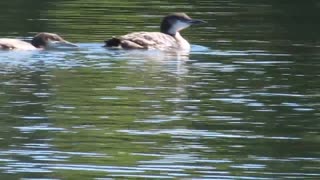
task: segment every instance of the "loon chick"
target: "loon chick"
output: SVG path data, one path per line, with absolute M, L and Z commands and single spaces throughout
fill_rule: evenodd
M 161 32 L 135 32 L 131 33 L 118 37 L 114 37 L 110 39 L 105 41 L 105 47 L 116 47 L 126 49 L 149 49 L 170 50 L 183 50 L 190 51 L 190 44 L 180 35 L 179 31 L 183 30 L 191 25 L 196 24 L 205 23 L 205 21 L 192 19 L 184 13 L 175 13 L 164 17 L 161 24 L 160 28 Z
M 57 34 L 42 32 L 43 33 L 39 33 L 32 39 L 31 43 L 16 39 L 4 38 L 0 38 L 0 50 L 27 50 L 46 49 L 64 47 L 76 47 L 78 46 L 65 40 Z

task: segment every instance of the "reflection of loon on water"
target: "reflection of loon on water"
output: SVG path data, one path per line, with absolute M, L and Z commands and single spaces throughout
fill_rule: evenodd
M 7 50 L 26 50 L 45 49 L 51 48 L 68 47 L 77 47 L 77 45 L 71 43 L 65 40 L 57 34 L 43 32 L 38 34 L 32 39 L 31 43 L 16 39 L 4 38 L 0 38 L 0 49 Z
M 170 50 L 179 50 L 190 51 L 190 44 L 180 35 L 179 31 L 180 31 L 190 26 L 190 25 L 204 23 L 204 21 L 200 20 L 191 19 L 189 16 L 184 13 L 174 13 L 163 18 L 160 29 L 161 29 L 161 32 L 135 32 L 125 35 L 118 37 L 114 37 L 106 41 L 105 42 L 105 47 L 117 47 L 127 49 L 149 49 Z

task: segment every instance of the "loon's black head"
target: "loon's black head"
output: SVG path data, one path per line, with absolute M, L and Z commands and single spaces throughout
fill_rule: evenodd
M 41 32 L 43 33 L 39 33 L 32 39 L 31 44 L 36 47 L 39 48 L 51 48 L 68 47 L 78 47 L 78 46 L 65 40 L 57 34 L 51 33 Z
M 194 19 L 190 18 L 189 16 L 184 13 L 175 13 L 164 17 L 162 21 L 160 29 L 162 33 L 168 34 L 172 36 L 173 36 L 178 32 L 190 26 L 190 25 L 197 24 L 205 23 L 205 21 Z

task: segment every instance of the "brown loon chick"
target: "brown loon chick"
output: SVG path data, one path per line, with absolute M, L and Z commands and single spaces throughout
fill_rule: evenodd
M 42 32 L 43 33 L 39 33 L 32 39 L 31 43 L 16 39 L 4 38 L 0 38 L 0 50 L 30 50 L 43 49 L 47 49 L 63 47 L 76 47 L 78 46 L 65 40 L 57 34 Z
M 105 47 L 116 47 L 126 49 L 148 49 L 171 50 L 183 50 L 190 51 L 190 44 L 180 35 L 179 31 L 180 31 L 190 26 L 190 25 L 204 23 L 204 21 L 200 20 L 191 19 L 189 16 L 184 13 L 174 13 L 163 18 L 160 28 L 161 32 L 135 32 L 125 35 L 118 37 L 114 37 L 111 39 L 105 41 Z

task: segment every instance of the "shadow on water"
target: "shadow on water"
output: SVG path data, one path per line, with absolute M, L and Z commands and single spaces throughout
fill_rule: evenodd
M 319 178 L 319 173 L 319 72 L 319 49 L 318 38 L 312 29 L 319 29 L 314 21 L 319 17 L 317 1 L 301 2 L 260 0 L 255 2 L 234 0 L 212 1 L 183 1 L 169 2 L 151 1 L 145 2 L 139 1 L 121 2 L 96 0 L 90 1 L 78 0 L 74 1 L 35 1 L 31 4 L 23 1 L 0 2 L 0 12 L 3 22 L 0 34 L 5 37 L 32 37 L 35 32 L 43 31 L 56 32 L 81 47 L 77 50 L 57 51 L 0 51 L 0 179 L 102 179 L 106 178 L 135 179 L 246 179 Z M 172 11 L 184 11 L 193 17 L 209 21 L 205 27 L 192 27 L 182 33 L 192 44 L 192 50 L 189 55 L 151 51 L 135 51 L 109 50 L 101 47 L 105 38 L 137 30 L 158 31 L 158 25 L 162 16 Z

